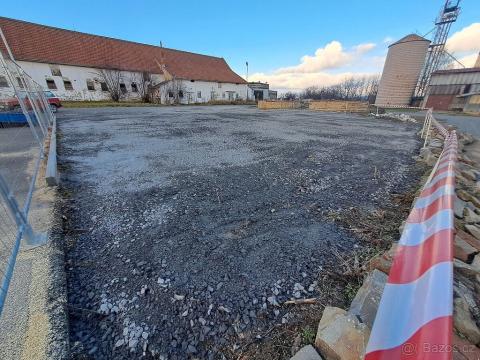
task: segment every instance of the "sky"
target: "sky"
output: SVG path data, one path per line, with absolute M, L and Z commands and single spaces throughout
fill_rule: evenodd
M 410 33 L 424 35 L 434 28 L 434 21 L 445 0 L 337 0 L 333 1 L 315 0 L 284 1 L 256 0 L 233 1 L 219 0 L 147 1 L 101 0 L 93 1 L 79 0 L 61 1 L 53 0 L 47 1 L 26 0 L 4 2 L 0 15 L 57 27 L 144 43 L 166 47 L 222 57 L 227 61 L 233 70 L 245 77 L 247 60 L 249 64 L 249 81 L 268 81 L 271 88 L 281 90 L 296 90 L 311 86 L 331 85 L 351 76 L 361 76 L 381 73 L 389 44 Z M 461 15 L 450 31 L 448 49 L 467 66 L 472 66 L 480 49 L 480 0 L 461 0 Z

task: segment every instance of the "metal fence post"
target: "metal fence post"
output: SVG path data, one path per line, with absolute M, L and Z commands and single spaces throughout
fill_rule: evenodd
M 14 196 L 9 189 L 6 181 L 0 173 L 0 196 L 3 198 L 12 217 L 15 221 L 19 230 L 22 230 L 24 240 L 27 245 L 32 245 L 34 246 L 43 244 L 46 240 L 46 235 L 41 233 L 35 234 L 29 223 L 26 214 L 28 212 L 28 208 L 29 202 L 25 205 L 25 211 L 20 210 L 17 202 Z

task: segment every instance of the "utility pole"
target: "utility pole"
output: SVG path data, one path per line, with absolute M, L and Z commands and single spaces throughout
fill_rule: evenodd
M 248 78 L 248 61 L 246 61 L 246 74 L 247 88 L 246 95 L 247 101 L 249 100 L 249 96 L 248 92 L 249 94 Z

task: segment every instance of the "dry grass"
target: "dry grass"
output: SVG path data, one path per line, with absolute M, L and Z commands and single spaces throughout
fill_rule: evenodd
M 62 101 L 62 106 L 66 108 L 87 108 L 110 107 L 152 107 L 175 106 L 194 106 L 217 105 L 255 105 L 255 101 L 245 101 L 241 100 L 235 101 L 217 101 L 219 100 L 202 103 L 183 104 L 173 105 L 165 105 L 157 103 L 146 103 L 139 101 L 121 101 L 117 102 L 111 101 Z

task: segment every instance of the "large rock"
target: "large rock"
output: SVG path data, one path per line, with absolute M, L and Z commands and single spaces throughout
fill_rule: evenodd
M 474 257 L 478 252 L 478 250 L 472 246 L 467 242 L 457 235 L 455 238 L 454 245 L 454 257 L 465 262 L 470 264 L 473 261 Z
M 368 275 L 362 286 L 358 291 L 350 306 L 348 313 L 356 316 L 371 329 L 377 312 L 378 307 L 388 276 L 383 272 L 376 269 Z
M 461 230 L 457 230 L 455 235 L 461 238 L 479 251 L 480 251 L 480 240 L 465 232 Z
M 461 338 L 454 333 L 452 338 L 453 356 L 453 360 L 476 360 L 480 359 L 480 349 L 466 340 Z
M 315 345 L 322 355 L 328 360 L 360 360 L 364 358 L 367 343 L 370 335 L 370 331 L 366 325 L 360 322 L 354 315 L 348 314 L 342 309 L 330 307 L 326 307 L 321 320 L 319 324 L 316 338 Z
M 472 267 L 476 269 L 480 272 L 480 254 L 476 254 L 478 255 L 475 255 L 473 260 L 471 264 Z
M 382 254 L 378 255 L 370 260 L 367 267 L 369 271 L 376 269 L 377 269 L 383 272 L 388 275 L 392 264 L 393 259 L 395 255 L 396 251 L 398 245 L 396 243 L 392 245 L 391 249 L 386 252 Z
M 457 218 L 463 219 L 464 215 L 464 210 L 466 206 L 466 202 L 462 200 L 457 197 L 455 197 L 454 208 L 454 213 Z
M 454 300 L 454 326 L 457 331 L 474 344 L 480 344 L 480 330 L 477 325 L 470 312 L 468 303 L 463 297 L 459 297 Z
M 467 202 L 472 202 L 475 207 L 480 208 L 480 200 L 473 195 L 466 191 L 462 189 L 458 190 L 457 191 L 457 196 L 463 200 Z
M 475 171 L 471 170 L 465 170 L 461 171 L 462 176 L 466 178 L 471 181 L 476 181 L 477 179 L 477 175 Z
M 475 211 L 468 207 L 467 206 L 464 210 L 465 221 L 467 224 L 471 224 L 480 223 L 480 215 L 478 215 Z
M 465 228 L 468 232 L 469 233 L 477 239 L 480 240 L 480 229 L 478 226 L 474 225 L 465 225 Z
M 420 156 L 423 160 L 428 166 L 434 166 L 437 161 L 437 157 L 432 153 L 431 149 L 427 148 L 422 148 L 420 151 Z
M 473 278 L 473 279 L 480 275 L 480 270 L 473 266 L 462 261 L 455 259 L 454 260 L 453 264 L 454 266 L 454 270 L 458 272 L 468 278 Z
M 307 345 L 303 347 L 289 360 L 323 360 L 322 358 L 317 352 L 314 348 L 314 347 L 310 345 Z

